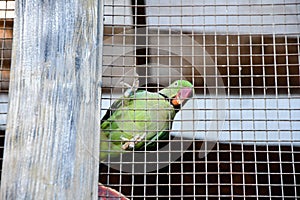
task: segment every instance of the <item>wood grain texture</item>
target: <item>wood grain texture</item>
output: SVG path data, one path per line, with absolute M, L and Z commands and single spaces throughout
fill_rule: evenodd
M 99 110 L 98 103 L 99 89 L 101 60 L 98 55 L 98 41 L 102 41 L 101 35 L 102 29 L 98 23 L 102 24 L 97 0 L 62 0 L 58 1 L 52 0 L 48 1 L 38 0 L 18 0 L 16 4 L 16 14 L 14 28 L 14 37 L 12 57 L 12 64 L 10 86 L 8 122 L 7 126 L 1 189 L 1 199 L 96 199 L 98 194 L 97 183 L 98 177 L 99 133 Z

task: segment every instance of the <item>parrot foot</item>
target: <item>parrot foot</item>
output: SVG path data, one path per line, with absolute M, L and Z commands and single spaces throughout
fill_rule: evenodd
M 144 139 L 146 135 L 146 134 L 145 132 L 142 136 L 138 135 L 134 136 L 133 138 L 129 140 L 126 138 L 122 138 L 120 139 L 127 141 L 122 145 L 122 149 L 125 150 L 129 150 L 127 149 L 131 150 L 134 149 L 135 145 L 136 144 Z
M 131 85 L 123 81 L 120 82 L 120 84 L 128 88 L 124 93 L 124 97 L 126 97 L 126 98 L 130 96 L 136 92 L 139 86 L 139 80 L 137 76 L 136 79 L 135 77 L 132 85 Z

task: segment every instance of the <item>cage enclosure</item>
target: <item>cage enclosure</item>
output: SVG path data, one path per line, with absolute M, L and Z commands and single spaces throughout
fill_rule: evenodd
M 300 4 L 297 0 L 237 1 L 218 0 L 214 1 L 176 0 L 105 0 L 103 4 L 104 18 L 103 57 L 101 72 L 101 119 L 105 116 L 114 102 L 124 95 L 128 89 L 138 78 L 140 91 L 158 92 L 176 80 L 187 80 L 193 84 L 195 93 L 177 113 L 175 117 L 167 139 L 157 141 L 158 145 L 154 150 L 130 151 L 117 157 L 108 154 L 107 158 L 100 162 L 99 182 L 115 189 L 131 199 L 230 199 L 234 198 L 249 199 L 298 199 L 300 192 L 299 186 L 300 176 L 300 69 L 299 65 L 300 51 Z M 14 8 L 13 1 L 1 1 L 0 6 L 1 82 L 1 116 L 1 154 L 5 135 L 8 84 L 12 35 L 13 17 L 9 17 Z M 107 148 L 101 153 L 114 151 L 109 144 Z M 107 137 L 100 142 L 109 143 L 111 139 Z M 145 110 L 149 106 L 146 99 Z M 129 119 L 123 118 L 124 123 Z

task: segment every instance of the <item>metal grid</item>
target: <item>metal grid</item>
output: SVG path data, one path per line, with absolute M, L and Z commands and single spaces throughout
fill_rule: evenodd
M 5 132 L 6 120 L 7 111 L 8 97 L 9 75 L 10 70 L 11 56 L 12 42 L 13 34 L 12 36 L 13 30 L 14 5 L 14 1 L 0 1 L 0 165 L 2 170 L 3 153 L 4 147 Z
M 121 78 L 129 82 L 134 78 L 134 65 L 140 78 L 141 85 L 145 85 L 147 90 L 156 90 L 158 85 L 164 86 L 175 79 L 189 79 L 195 86 L 197 95 L 193 99 L 197 106 L 188 108 L 182 112 L 174 125 L 173 135 L 189 134 L 189 138 L 172 139 L 171 143 L 180 143 L 185 154 L 161 167 L 154 162 L 155 169 L 146 173 L 127 169 L 132 166 L 144 168 L 144 163 L 139 164 L 125 161 L 113 163 L 110 159 L 106 164 L 101 164 L 99 181 L 133 198 L 188 198 L 192 199 L 211 198 L 239 198 L 294 199 L 299 197 L 300 141 L 299 57 L 300 47 L 299 30 L 300 26 L 299 19 L 300 4 L 296 1 L 254 1 L 242 3 L 233 1 L 196 1 L 188 0 L 174 1 L 106 0 L 104 4 L 105 19 L 103 75 L 102 112 L 104 114 L 113 101 L 122 94 L 121 87 L 116 84 Z M 0 45 L 1 50 L 0 63 L 0 110 L 1 127 L 0 144 L 0 165 L 2 165 L 5 123 L 7 108 L 7 99 L 13 20 L 14 1 L 0 1 Z M 187 132 L 181 121 L 187 121 L 191 126 Z M 209 126 L 213 122 L 220 120 L 222 127 Z M 185 119 L 190 111 L 198 113 L 195 117 Z M 219 105 L 211 102 L 216 99 L 221 99 Z M 214 118 L 212 113 L 219 113 L 220 118 Z M 222 79 L 222 84 L 213 84 Z M 216 91 L 219 96 L 212 96 Z
M 191 104 L 179 113 L 171 133 L 175 138 L 170 138 L 169 143 L 182 145 L 176 151 L 170 148 L 166 151 L 170 156 L 165 166 L 160 164 L 159 159 L 138 163 L 140 160 L 108 160 L 100 165 L 100 182 L 114 188 L 130 198 L 137 199 L 179 198 L 190 199 L 230 199 L 234 198 L 297 199 L 300 195 L 299 183 L 300 155 L 300 87 L 299 67 L 300 43 L 300 3 L 295 0 L 259 1 L 236 1 L 220 0 L 214 1 L 176 0 L 142 0 L 105 0 L 104 5 L 105 20 L 104 35 L 101 111 L 103 116 L 113 101 L 121 96 L 125 89 L 118 83 L 122 80 L 131 83 L 137 73 L 143 89 L 156 91 L 159 86 L 165 86 L 177 79 L 187 79 L 195 85 L 196 93 Z M 178 151 L 185 152 L 175 159 L 170 157 Z M 155 152 L 158 159 L 163 152 L 159 149 Z M 146 158 L 149 152 L 144 152 Z

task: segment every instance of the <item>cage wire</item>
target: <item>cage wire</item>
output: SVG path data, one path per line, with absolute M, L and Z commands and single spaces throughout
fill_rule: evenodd
M 9 74 L 10 70 L 11 57 L 12 41 L 13 35 L 12 37 L 13 29 L 14 5 L 14 1 L 0 1 L 0 164 L 1 168 L 0 169 L 0 174 L 2 171 L 3 154 L 4 146 L 5 133 L 6 121 L 7 110 L 8 98 Z
M 189 80 L 194 85 L 195 94 L 176 116 L 170 134 L 168 148 L 163 147 L 151 152 L 132 152 L 133 156 L 129 158 L 122 157 L 118 160 L 111 158 L 101 164 L 99 181 L 116 189 L 130 198 L 137 199 L 182 198 L 199 199 L 203 198 L 222 199 L 237 197 L 244 198 L 284 198 L 297 199 L 300 193 L 299 186 L 300 103 L 299 94 L 299 19 L 300 3 L 294 0 L 260 1 L 229 1 L 225 0 L 207 1 L 183 0 L 179 1 L 171 0 L 164 1 L 160 0 L 108 0 L 104 2 L 105 26 L 103 54 L 103 91 L 101 101 L 102 116 L 106 113 L 112 103 L 123 95 L 125 88 L 119 83 L 124 80 L 131 84 L 136 76 L 140 79 L 140 89 L 156 92 L 161 88 L 168 86 L 173 81 L 179 79 Z M 151 154 L 156 155 L 151 159 Z
M 134 80 L 138 77 L 140 89 L 155 92 L 167 86 L 175 80 L 188 80 L 194 85 L 195 94 L 181 110 L 176 114 L 170 134 L 169 139 L 157 142 L 165 145 L 151 151 L 130 152 L 117 159 L 110 156 L 100 164 L 99 182 L 115 189 L 132 199 L 184 198 L 189 199 L 230 199 L 234 198 L 298 199 L 300 192 L 299 186 L 300 176 L 300 93 L 299 84 L 300 4 L 297 0 L 255 1 L 238 1 L 218 0 L 212 1 L 176 0 L 104 0 L 104 34 L 101 106 L 101 118 L 105 114 L 114 101 L 121 97 L 128 88 L 123 83 L 133 84 Z M 9 73 L 11 58 L 12 31 L 14 14 L 14 1 L 0 1 L 0 45 L 1 50 L 0 65 L 0 160 L 2 165 L 7 110 Z

